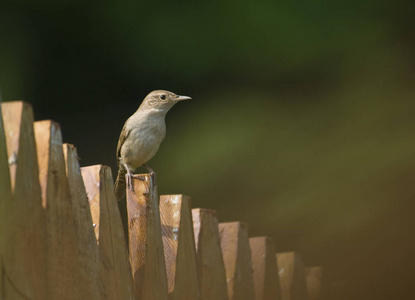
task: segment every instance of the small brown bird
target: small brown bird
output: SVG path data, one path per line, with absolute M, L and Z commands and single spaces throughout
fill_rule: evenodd
M 125 176 L 127 173 L 127 187 L 132 189 L 132 174 L 139 166 L 145 166 L 150 173 L 154 172 L 146 163 L 155 155 L 158 150 L 161 143 L 165 137 L 166 132 L 165 117 L 167 113 L 177 102 L 191 98 L 187 96 L 180 96 L 168 91 L 160 90 L 156 90 L 147 95 L 136 112 L 130 117 L 126 121 L 120 135 L 118 143 L 116 156 L 119 170 L 115 184 L 115 193 L 118 201 L 122 200 L 125 195 L 126 187 Z

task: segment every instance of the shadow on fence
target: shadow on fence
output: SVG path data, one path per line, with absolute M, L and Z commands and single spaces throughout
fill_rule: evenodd
M 0 250 L 1 256 L 0 291 L 1 299 L 61 300 L 65 299 L 152 300 L 259 300 L 272 299 L 293 300 L 322 299 L 322 267 L 305 269 L 299 255 L 294 252 L 276 254 L 273 240 L 268 237 L 248 238 L 248 225 L 240 222 L 219 223 L 215 211 L 208 209 L 192 209 L 190 197 L 182 195 L 162 195 L 159 201 L 155 174 L 135 174 L 133 181 L 134 191 L 127 189 L 127 202 L 129 243 L 127 247 L 120 215 L 113 191 L 113 180 L 110 168 L 102 165 L 80 168 L 76 148 L 68 144 L 63 144 L 59 125 L 51 121 L 34 122 L 31 106 L 21 101 L 2 103 L 0 117 Z

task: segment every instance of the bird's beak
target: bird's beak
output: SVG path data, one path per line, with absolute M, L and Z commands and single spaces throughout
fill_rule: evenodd
M 175 99 L 176 101 L 189 100 L 193 98 L 186 96 L 177 95 L 177 98 Z

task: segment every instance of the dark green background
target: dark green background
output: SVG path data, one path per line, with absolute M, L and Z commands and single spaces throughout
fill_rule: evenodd
M 174 107 L 167 117 L 167 138 L 150 164 L 157 172 L 160 193 L 183 193 L 192 197 L 194 207 L 218 209 L 220 221 L 240 220 L 249 223 L 250 235 L 268 235 L 275 238 L 278 251 L 301 251 L 307 266 L 324 265 L 332 299 L 415 299 L 414 229 L 415 193 L 415 103 L 415 39 L 412 1 L 256 1 L 104 1 L 94 4 L 83 1 L 45 1 L 3 1 L 0 5 L 0 85 L 4 101 L 22 99 L 33 104 L 36 119 L 53 119 L 61 124 L 65 141 L 77 145 L 82 166 L 103 163 L 115 168 L 115 153 L 118 136 L 126 118 L 135 111 L 146 94 L 154 89 L 167 89 L 193 98 Z

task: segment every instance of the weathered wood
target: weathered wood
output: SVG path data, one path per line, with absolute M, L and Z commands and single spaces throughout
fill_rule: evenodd
M 1 193 L 0 202 L 0 268 L 2 271 L 3 267 L 2 259 L 5 245 L 4 240 L 5 235 L 4 230 L 6 225 L 4 212 L 6 208 L 10 205 L 11 199 L 11 189 L 10 174 L 8 164 L 7 150 L 6 141 L 4 130 L 2 114 L 1 105 L 0 101 L 0 189 Z M 3 292 L 3 284 L 0 284 L 0 298 L 2 299 L 6 298 Z M 0 282 L 4 282 L 3 273 L 4 272 L 0 272 Z
M 208 209 L 199 209 L 192 209 L 193 224 L 196 248 L 196 259 L 200 292 L 202 300 L 228 300 L 226 277 L 226 274 L 221 249 L 217 216 L 216 211 Z
M 70 202 L 75 225 L 77 246 L 79 257 L 79 280 L 82 284 L 78 285 L 79 299 L 100 299 L 99 280 L 99 259 L 97 242 L 95 236 L 88 200 L 80 169 L 76 148 L 72 145 L 68 144 L 63 144 L 63 152 L 65 159 L 66 173 L 70 197 Z
M 301 256 L 295 252 L 287 252 L 283 253 L 277 253 L 277 264 L 279 275 L 281 294 L 281 300 L 308 300 L 308 295 L 307 291 L 305 275 L 305 271 Z
M 323 280 L 323 268 L 320 266 L 314 266 L 316 267 L 312 267 L 306 268 L 306 281 L 309 298 L 311 300 L 321 300 L 323 296 L 322 284 Z
M 106 299 L 110 300 L 115 299 L 120 300 L 133 299 L 131 268 L 129 263 L 128 254 L 120 213 L 115 199 L 113 181 L 110 167 L 99 165 L 86 167 L 80 169 L 81 171 L 88 197 L 93 222 L 95 229 L 95 233 L 98 243 L 100 264 L 99 269 L 102 299 Z
M 3 287 L 1 299 L 47 299 L 46 254 L 47 249 L 46 240 L 46 228 L 45 215 L 41 203 L 41 191 L 39 183 L 39 177 L 36 150 L 33 127 L 33 114 L 31 106 L 21 101 L 2 103 L 2 115 L 6 140 L 8 161 L 10 168 L 10 176 L 8 181 L 3 160 L 1 169 L 2 177 L 1 183 L 5 186 L 9 185 L 9 189 L 2 190 L 2 211 L 2 219 L 4 227 L 2 242 L 4 246 L 2 256 L 3 267 L 2 271 L 3 277 Z M 7 201 L 11 193 L 12 201 Z M 3 199 L 3 190 L 5 195 Z
M 42 197 L 42 204 L 46 212 L 48 256 L 47 268 L 48 280 L 48 295 L 49 299 L 79 299 L 80 295 L 80 287 L 83 283 L 80 279 L 80 267 L 74 220 L 71 208 L 71 204 L 65 168 L 65 162 L 62 147 L 62 138 L 59 124 L 49 120 L 44 121 L 39 121 L 34 123 L 38 162 L 39 166 L 39 179 L 41 187 Z
M 132 182 L 135 190 L 127 189 L 127 205 L 128 217 L 129 239 L 129 247 L 130 259 L 133 277 L 133 286 L 135 299 L 146 300 L 168 300 L 167 283 L 163 245 L 161 234 L 161 229 L 159 208 L 156 179 L 155 173 L 134 175 Z
M 169 300 L 195 300 L 200 299 L 200 296 L 197 277 L 195 245 L 191 209 L 190 198 L 183 195 L 165 195 L 160 197 L 160 216 L 162 228 L 162 234 L 165 256 L 168 284 Z
M 253 300 L 255 296 L 251 260 L 251 253 L 248 238 L 248 229 L 246 223 L 236 222 L 231 222 L 227 223 L 219 223 L 219 230 L 222 250 L 226 273 L 228 288 L 228 295 L 230 300 Z
M 3 123 L 2 110 L 0 104 L 0 189 L 1 193 L 0 206 L 0 215 L 4 210 L 4 205 L 9 204 L 11 200 L 11 185 L 7 151 L 6 140 Z M 5 224 L 1 223 L 0 229 L 1 233 Z M 1 247 L 4 243 L 0 243 L 0 250 L 1 252 Z M 3 216 L 1 215 L 0 223 L 3 219 Z M 0 233 L 0 239 L 4 236 Z
M 255 292 L 255 300 L 270 300 L 281 299 L 278 274 L 275 255 L 275 248 L 273 239 L 268 237 L 254 237 L 249 239 L 251 254 Z
M 22 149 L 22 153 L 19 153 L 20 148 L 24 146 L 20 144 L 20 135 L 33 135 L 33 116 L 32 107 L 28 104 L 21 101 L 13 101 L 0 104 L 2 107 L 2 116 L 6 141 L 7 158 L 10 174 L 9 178 L 11 183 L 11 190 L 14 191 L 16 176 L 17 162 L 18 154 L 24 155 L 26 154 Z M 26 147 L 29 151 L 33 145 L 28 144 Z M 25 130 L 23 133 L 21 129 Z M 35 151 L 33 155 L 36 155 Z M 24 125 L 21 123 L 24 122 Z

